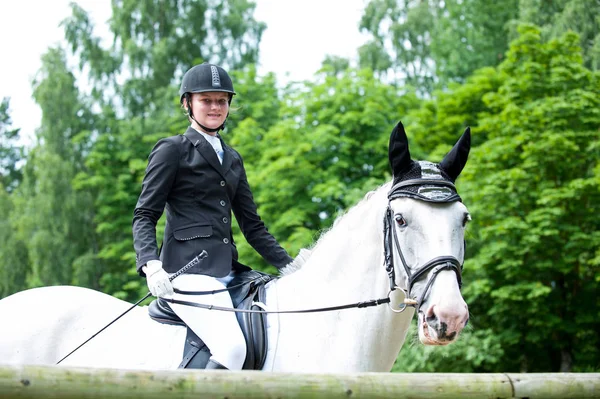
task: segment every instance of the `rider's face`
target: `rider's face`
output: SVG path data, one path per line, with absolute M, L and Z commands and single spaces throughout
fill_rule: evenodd
M 196 121 L 202 125 L 212 129 L 217 128 L 225 121 L 229 111 L 229 94 L 224 92 L 205 92 L 203 93 L 193 93 L 191 96 L 191 105 L 193 114 Z M 202 129 L 193 120 L 192 122 L 195 128 Z M 208 133 L 214 135 L 215 133 Z

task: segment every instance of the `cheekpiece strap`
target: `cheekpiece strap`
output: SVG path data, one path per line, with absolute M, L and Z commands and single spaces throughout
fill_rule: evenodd
M 395 277 L 394 260 L 392 250 L 393 250 L 392 231 L 393 225 L 391 221 L 392 217 L 391 214 L 392 212 L 390 207 L 388 207 L 385 214 L 384 221 L 384 256 L 385 266 L 390 282 L 390 290 L 392 291 L 396 289 L 395 281 Z

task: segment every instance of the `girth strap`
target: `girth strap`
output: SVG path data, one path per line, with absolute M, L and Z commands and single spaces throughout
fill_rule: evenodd
M 187 328 L 186 344 L 185 346 L 188 350 L 184 353 L 184 357 L 178 367 L 178 368 L 182 369 L 188 367 L 191 361 L 200 350 L 200 344 L 198 341 L 197 336 L 188 326 Z

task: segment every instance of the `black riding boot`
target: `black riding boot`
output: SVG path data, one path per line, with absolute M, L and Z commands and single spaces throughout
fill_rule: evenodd
M 206 369 L 221 369 L 228 370 L 226 367 L 219 363 L 211 359 L 210 358 L 205 368 Z

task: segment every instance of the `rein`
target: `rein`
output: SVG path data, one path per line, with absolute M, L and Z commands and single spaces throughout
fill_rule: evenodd
M 462 265 L 458 259 L 452 256 L 442 256 L 434 258 L 420 267 L 413 274 L 407 263 L 399 243 L 396 231 L 393 227 L 392 211 L 388 203 L 384 223 L 384 258 L 385 266 L 390 282 L 390 290 L 387 297 L 337 306 L 308 309 L 275 311 L 263 310 L 247 310 L 209 305 L 168 298 L 160 298 L 166 302 L 212 310 L 240 313 L 284 314 L 297 313 L 312 313 L 357 308 L 363 308 L 392 303 L 389 296 L 393 290 L 399 289 L 405 293 L 405 299 L 399 308 L 395 309 L 390 305 L 390 309 L 397 313 L 402 313 L 408 306 L 418 309 L 421 305 L 439 272 L 446 270 L 454 270 L 458 279 L 459 288 L 462 287 Z M 411 179 L 397 183 L 391 188 L 388 197 L 389 201 L 401 197 L 411 197 L 423 200 L 432 201 L 427 197 L 401 189 L 410 186 L 420 186 L 429 185 L 442 186 L 455 189 L 454 184 L 445 180 L 423 179 Z M 396 284 L 395 279 L 394 257 L 392 248 L 396 248 L 408 279 L 408 289 L 403 289 Z M 433 270 L 419 299 L 411 298 L 410 294 L 414 285 L 418 281 L 431 270 Z M 207 295 L 230 290 L 246 283 L 219 290 L 207 291 L 184 291 L 176 290 L 176 293 L 194 295 Z M 434 201 L 432 202 L 451 202 L 461 199 L 456 193 L 442 201 Z M 250 281 L 250 283 L 263 279 L 260 277 Z M 261 307 L 266 308 L 265 304 L 257 303 Z
M 260 313 L 264 314 L 271 313 L 275 314 L 304 313 L 311 313 L 322 312 L 355 308 L 363 308 L 375 306 L 391 302 L 390 297 L 377 299 L 359 302 L 350 304 L 328 307 L 308 309 L 296 310 L 270 311 L 268 310 L 248 310 L 224 307 L 202 304 L 174 299 L 162 298 L 160 299 L 171 303 L 178 304 L 212 310 L 225 311 L 239 313 Z M 266 307 L 266 305 L 259 303 L 255 303 L 257 306 Z
M 381 305 L 392 302 L 389 297 L 384 298 L 362 301 L 350 304 L 327 307 L 307 309 L 293 310 L 272 311 L 266 310 L 248 310 L 210 305 L 202 304 L 194 302 L 162 297 L 160 299 L 167 302 L 177 304 L 196 307 L 210 310 L 225 311 L 239 313 L 260 313 L 264 314 L 271 313 L 283 314 L 298 313 L 311 313 L 322 312 L 355 308 L 363 308 Z M 228 291 L 242 286 L 246 284 L 251 284 L 257 281 L 262 281 L 265 276 L 261 276 L 246 282 L 222 289 L 209 291 L 184 291 L 175 289 L 174 292 L 185 295 L 208 295 Z M 261 307 L 266 308 L 266 304 L 256 303 Z
M 233 290 L 233 289 L 241 287 L 247 284 L 255 283 L 253 282 L 258 281 L 262 281 L 265 277 L 261 276 L 254 279 L 244 282 L 231 286 L 227 286 L 226 288 L 208 291 L 185 291 L 174 288 L 173 291 L 176 293 L 187 295 L 210 295 L 214 294 Z M 160 298 L 163 299 L 165 298 Z

